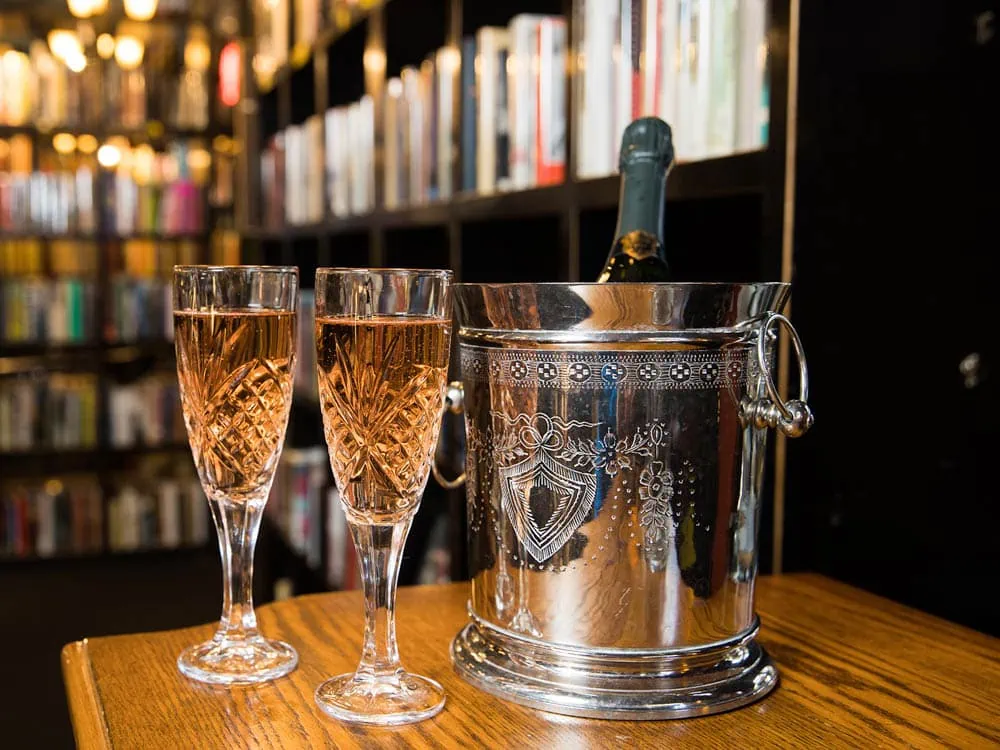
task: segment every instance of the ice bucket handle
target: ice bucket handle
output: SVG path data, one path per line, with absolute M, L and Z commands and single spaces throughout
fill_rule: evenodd
M 806 360 L 801 340 L 790 321 L 783 315 L 770 312 L 763 322 L 757 342 L 757 357 L 767 394 L 766 398 L 744 400 L 741 415 L 745 423 L 750 422 L 759 427 L 769 427 L 778 429 L 787 437 L 800 437 L 813 425 L 814 417 L 807 403 L 808 395 L 808 376 Z M 782 325 L 787 329 L 794 348 L 799 367 L 799 398 L 784 401 L 778 392 L 767 366 L 766 345 L 771 329 L 775 324 Z
M 464 389 L 461 381 L 452 381 L 447 387 L 445 395 L 445 409 L 454 414 L 462 414 L 464 406 Z M 438 484 L 445 489 L 451 490 L 462 486 L 466 480 L 466 473 L 464 472 L 452 480 L 447 479 L 441 472 L 435 459 L 431 466 L 433 475 Z

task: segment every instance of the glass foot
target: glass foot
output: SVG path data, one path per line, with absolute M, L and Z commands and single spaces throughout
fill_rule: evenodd
M 320 708 L 334 718 L 349 722 L 380 725 L 392 725 L 416 722 L 432 717 L 441 711 L 445 702 L 445 692 L 438 683 L 428 678 L 400 671 L 390 676 L 373 677 L 356 674 L 344 674 L 325 681 L 315 690 L 315 700 Z
M 177 664 L 179 671 L 189 678 L 207 683 L 223 685 L 253 684 L 272 680 L 290 673 L 298 664 L 298 655 L 294 648 L 284 642 L 266 639 L 258 635 L 247 639 L 226 639 L 218 637 L 204 643 L 187 648 L 178 657 Z

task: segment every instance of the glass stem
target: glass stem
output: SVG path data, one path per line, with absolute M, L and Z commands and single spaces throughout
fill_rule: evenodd
M 257 626 L 253 603 L 253 565 L 254 551 L 261 523 L 266 498 L 260 500 L 252 499 L 237 503 L 225 498 L 211 502 L 214 520 L 218 533 L 223 573 L 223 608 L 219 630 L 216 637 L 230 640 L 250 638 L 257 635 Z
M 397 674 L 402 671 L 399 658 L 395 630 L 395 599 L 398 575 L 404 545 L 412 520 L 412 516 L 392 525 L 350 524 L 359 560 L 362 566 L 362 577 L 365 600 L 365 624 L 364 641 L 358 675 L 361 679 L 376 679 Z

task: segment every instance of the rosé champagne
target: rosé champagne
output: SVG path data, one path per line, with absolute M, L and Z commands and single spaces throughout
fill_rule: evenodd
M 427 479 L 440 428 L 447 377 L 451 330 L 450 321 L 436 318 L 384 316 L 371 318 L 321 317 L 316 320 L 317 363 L 321 406 L 331 465 L 349 513 L 355 523 L 392 524 L 416 510 Z
M 233 502 L 264 501 L 278 461 L 291 407 L 296 341 L 296 316 L 295 312 L 250 309 L 222 312 L 178 312 L 174 314 L 175 338 L 182 409 L 195 462 L 204 486 Z

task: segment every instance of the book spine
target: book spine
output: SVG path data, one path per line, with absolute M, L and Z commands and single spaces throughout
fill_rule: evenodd
M 537 106 L 538 112 L 538 126 L 536 162 L 537 166 L 537 183 L 541 185 L 558 184 L 565 180 L 566 109 L 566 78 L 565 63 L 567 52 L 567 38 L 565 22 L 559 18 L 547 18 L 540 22 L 537 35 L 538 41 L 539 76 Z

